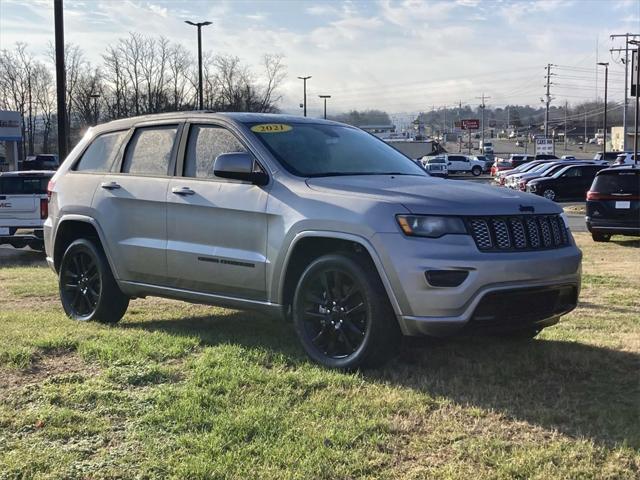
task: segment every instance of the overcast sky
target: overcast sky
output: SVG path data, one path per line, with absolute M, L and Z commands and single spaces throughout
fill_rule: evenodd
M 459 103 L 477 105 L 476 97 L 483 93 L 490 97 L 487 105 L 525 104 L 538 105 L 544 92 L 544 68 L 548 62 L 559 65 L 552 92 L 555 104 L 580 102 L 595 97 L 595 66 L 597 49 L 600 61 L 612 61 L 610 96 L 619 100 L 623 94 L 624 69 L 617 54 L 610 55 L 609 48 L 623 46 L 623 41 L 608 38 L 611 33 L 640 33 L 640 0 L 553 0 L 339 1 L 261 1 L 65 0 L 65 41 L 81 45 L 89 61 L 98 62 L 105 46 L 130 32 L 165 36 L 196 51 L 196 30 L 184 24 L 184 20 L 212 21 L 213 25 L 203 29 L 203 48 L 214 52 L 237 55 L 247 63 L 257 65 L 264 53 L 283 53 L 289 76 L 282 90 L 284 98 L 280 108 L 295 112 L 302 97 L 302 83 L 296 76 L 313 75 L 308 84 L 309 111 L 319 113 L 321 106 L 318 94 L 331 94 L 329 110 L 377 108 L 393 112 L 412 112 Z M 0 48 L 10 48 L 17 41 L 26 42 L 35 54 L 45 56 L 48 43 L 53 41 L 53 0 L 0 0 Z M 601 76 L 599 87 L 601 97 L 603 82 Z

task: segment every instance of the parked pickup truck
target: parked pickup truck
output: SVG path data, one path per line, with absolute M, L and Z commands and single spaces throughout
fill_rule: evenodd
M 0 173 L 0 244 L 9 244 L 16 248 L 30 247 L 37 250 L 43 250 L 43 224 L 48 215 L 48 206 L 47 185 L 54 172 L 50 171 L 20 171 Z
M 447 165 L 449 174 L 454 173 L 471 173 L 475 176 L 481 175 L 485 168 L 485 162 L 478 160 L 474 157 L 460 154 L 445 154 L 443 155 L 439 155 L 434 158 L 440 159 L 444 159 L 446 165 Z M 423 164 L 425 159 L 423 157 Z

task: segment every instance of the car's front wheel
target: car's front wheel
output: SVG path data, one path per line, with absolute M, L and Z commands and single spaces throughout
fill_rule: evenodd
M 323 256 L 313 261 L 301 275 L 293 301 L 293 319 L 296 330 L 303 347 L 311 359 L 327 367 L 350 370 L 358 368 L 379 366 L 395 355 L 399 346 L 401 334 L 386 293 L 375 268 L 367 261 L 348 254 L 337 253 Z
M 481 175 L 482 171 L 482 168 L 478 166 L 474 166 L 471 171 L 473 175 L 473 176 L 477 176 Z
M 129 298 L 121 292 L 114 278 L 104 252 L 91 241 L 87 239 L 78 239 L 71 243 L 65 252 L 59 268 L 59 289 L 61 301 L 66 314 L 74 320 L 85 321 L 94 320 L 105 323 L 116 323 L 123 317 L 128 307 Z
M 557 196 L 555 191 L 553 189 L 549 188 L 548 188 L 543 191 L 543 196 L 548 199 L 553 201 L 555 200 Z

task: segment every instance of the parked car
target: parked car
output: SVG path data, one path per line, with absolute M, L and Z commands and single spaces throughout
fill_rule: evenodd
M 600 160 L 615 161 L 620 154 L 624 154 L 626 152 L 614 151 L 607 151 L 605 155 L 601 152 L 596 153 L 593 159 L 596 160 Z
M 587 165 L 570 165 L 558 171 L 553 175 L 549 177 L 544 177 L 531 180 L 527 185 L 527 192 L 542 196 L 550 200 L 556 201 L 560 199 L 573 199 L 584 198 L 597 172 L 606 166 L 600 165 L 585 164 Z
M 524 142 L 522 140 L 518 140 L 515 142 L 515 146 L 518 147 L 524 147 Z
M 576 307 L 580 283 L 580 253 L 564 220 L 562 209 L 548 200 L 517 192 L 507 195 L 489 186 L 470 182 L 451 182 L 431 178 L 411 160 L 377 138 L 351 126 L 325 120 L 268 114 L 183 112 L 123 119 L 92 128 L 72 151 L 49 183 L 49 216 L 44 225 L 47 261 L 58 275 L 61 304 L 70 319 L 115 323 L 125 315 L 130 297 L 159 296 L 240 309 L 252 309 L 290 319 L 309 358 L 331 368 L 349 369 L 382 364 L 398 350 L 401 334 L 445 336 L 472 329 L 530 338 Z
M 559 158 L 555 155 L 551 154 L 536 154 L 534 158 L 536 160 L 556 160 Z
M 24 161 L 20 163 L 19 170 L 25 171 L 29 171 L 56 170 L 59 166 L 59 160 L 57 155 L 53 154 L 39 154 L 35 156 L 27 157 Z
M 493 155 L 475 155 L 477 156 L 473 156 L 473 159 L 484 163 L 483 173 L 484 172 L 489 172 L 494 162 Z
M 443 177 L 445 178 L 448 177 L 448 168 L 446 159 L 440 156 L 435 157 L 424 157 L 422 165 L 427 172 L 432 176 Z
M 502 171 L 510 170 L 513 168 L 509 162 L 503 161 L 496 161 L 492 164 L 491 169 L 491 176 L 495 177 L 497 176 L 499 172 L 504 172 Z
M 561 158 L 561 160 L 576 160 L 576 157 L 573 155 L 563 155 Z
M 0 173 L 0 244 L 8 244 L 16 248 L 21 248 L 28 246 L 36 250 L 43 250 L 43 225 L 48 213 L 47 185 L 54 172 L 47 171 L 35 171 L 21 172 L 6 172 Z
M 636 163 L 636 159 L 633 153 L 628 152 L 626 153 L 622 153 L 616 156 L 615 161 L 614 159 L 613 165 L 623 165 L 627 164 L 629 165 L 634 164 Z
M 528 162 L 520 165 L 512 169 L 503 172 L 499 172 L 497 176 L 494 180 L 497 184 L 501 186 L 505 186 L 507 179 L 511 176 L 519 173 L 526 172 L 534 168 L 538 165 L 542 163 L 546 163 L 548 161 L 538 161 L 534 162 Z
M 505 160 L 510 163 L 512 166 L 512 168 L 516 168 L 525 163 L 527 163 L 534 160 L 535 159 L 533 155 L 521 154 L 511 154 L 508 159 Z
M 540 166 L 540 168 L 532 170 L 521 175 L 519 177 L 512 188 L 522 191 L 526 191 L 527 184 L 533 179 L 545 177 L 550 177 L 557 172 L 565 167 L 569 164 L 595 164 L 591 161 L 576 161 L 566 162 L 568 161 L 556 162 L 551 161 Z
M 635 236 L 640 236 L 640 167 L 633 165 L 603 169 L 598 172 L 586 196 L 586 225 L 591 234 L 594 241 L 601 242 L 609 241 L 611 235 L 616 234 Z
M 474 157 L 460 154 L 447 154 L 438 156 L 438 157 L 445 160 L 448 168 L 448 173 L 471 173 L 475 176 L 481 175 L 484 168 L 484 162 L 474 159 Z

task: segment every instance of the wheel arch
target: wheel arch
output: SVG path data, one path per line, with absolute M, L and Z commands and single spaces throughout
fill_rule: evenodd
M 295 286 L 300 276 L 308 264 L 314 259 L 326 254 L 344 251 L 358 254 L 369 260 L 377 272 L 382 283 L 395 314 L 401 315 L 400 307 L 393 291 L 389 280 L 385 272 L 381 261 L 372 245 L 365 238 L 355 235 L 346 233 L 327 231 L 305 231 L 297 234 L 289 245 L 282 267 L 275 299 L 287 309 L 292 303 Z
M 102 230 L 94 218 L 83 215 L 79 215 L 72 214 L 64 215 L 58 222 L 54 233 L 53 254 L 54 269 L 58 273 L 61 260 L 68 246 L 75 240 L 81 238 L 87 238 L 97 242 L 97 246 L 103 250 L 115 278 L 118 278 L 117 273 L 106 244 Z

